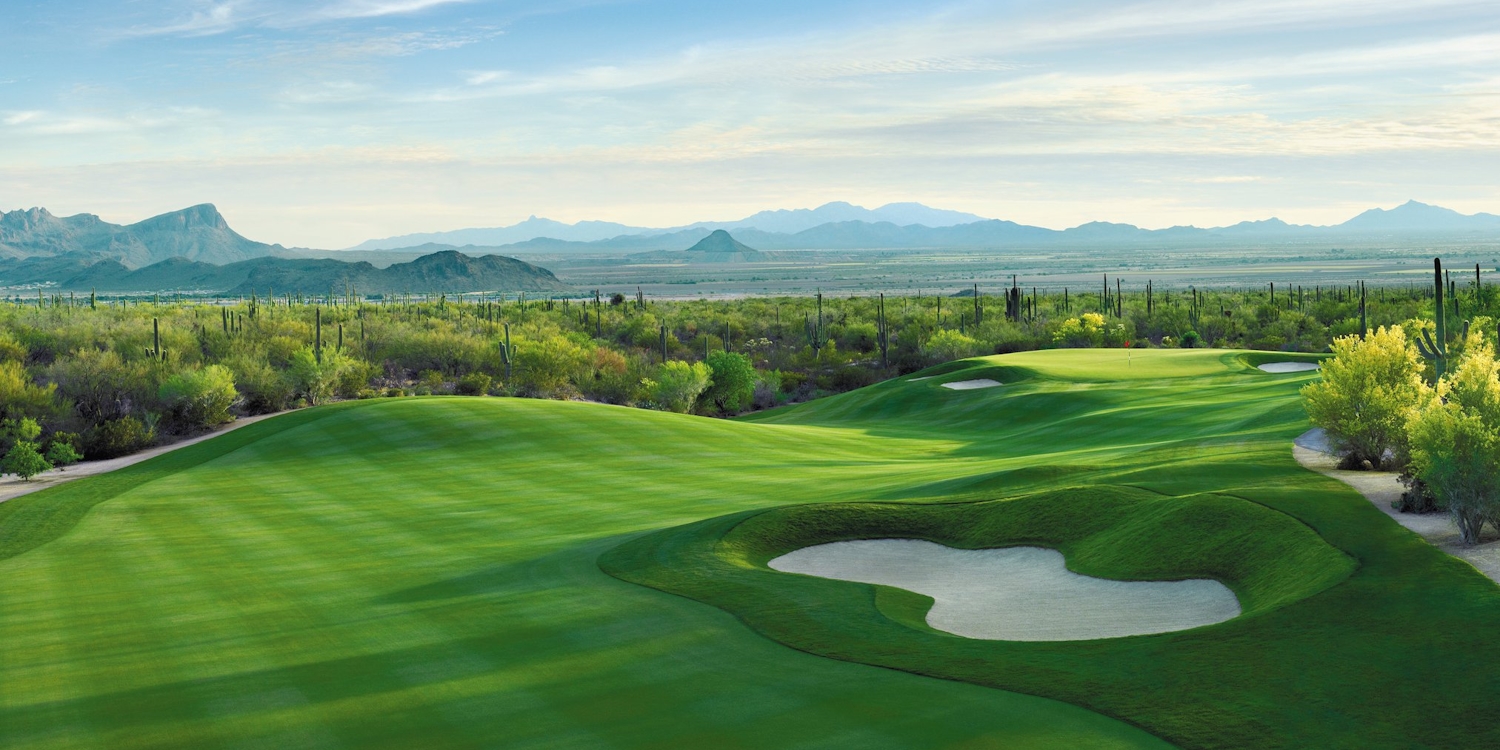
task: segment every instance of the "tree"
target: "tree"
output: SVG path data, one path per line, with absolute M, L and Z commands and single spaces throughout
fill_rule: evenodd
M 1366 462 L 1379 469 L 1389 448 L 1399 458 L 1406 454 L 1406 422 L 1410 409 L 1421 400 L 1426 387 L 1421 378 L 1422 365 L 1400 326 L 1379 329 L 1363 340 L 1356 336 L 1346 336 L 1335 340 L 1332 347 L 1335 357 L 1322 362 L 1322 379 L 1303 387 L 1304 405 L 1312 423 L 1325 429 L 1334 445 L 1344 454 L 1346 465 L 1359 466 Z
M 231 371 L 222 365 L 210 365 L 201 369 L 184 370 L 169 377 L 159 389 L 159 398 L 179 424 L 188 428 L 203 428 L 234 420 L 229 410 L 238 397 Z
M 55 467 L 62 467 L 76 463 L 84 458 L 70 442 L 54 440 L 49 446 L 45 453 L 46 460 Z
M 690 364 L 685 362 L 674 360 L 661 365 L 657 380 L 647 380 L 643 384 L 651 395 L 651 400 L 658 408 L 679 413 L 686 413 L 692 410 L 698 398 L 711 384 L 711 372 L 708 366 L 702 362 Z
M 754 396 L 757 374 L 751 360 L 742 354 L 720 350 L 710 352 L 706 362 L 710 371 L 711 384 L 702 396 L 716 405 L 719 411 L 726 414 L 738 413 L 750 405 Z
M 1085 347 L 1098 346 L 1103 342 L 1105 321 L 1102 315 L 1090 312 L 1075 318 L 1069 318 L 1063 321 L 1053 336 L 1054 343 L 1070 347 Z
M 1456 370 L 1443 376 L 1434 389 L 1428 389 L 1420 405 L 1410 417 L 1407 426 L 1412 457 L 1412 473 L 1424 482 L 1451 513 L 1465 544 L 1477 543 L 1484 522 L 1500 524 L 1500 384 L 1493 349 L 1486 343 L 1471 339 Z
M 35 441 L 41 432 L 41 428 L 37 422 L 30 418 L 5 420 L 0 426 L 6 440 L 11 445 L 0 461 L 0 474 L 15 474 L 25 481 L 53 467 L 38 451 Z

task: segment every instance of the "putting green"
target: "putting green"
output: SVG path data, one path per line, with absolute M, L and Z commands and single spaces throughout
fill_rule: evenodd
M 1120 375 L 1106 351 L 1091 376 L 1088 352 L 1043 353 L 952 363 L 931 381 L 885 383 L 852 394 L 730 422 L 580 403 L 454 398 L 383 400 L 318 408 L 266 421 L 148 462 L 0 504 L 0 745 L 8 747 L 340 747 L 584 746 L 1161 747 L 1159 736 L 1188 747 L 1494 745 L 1497 647 L 1487 635 L 1500 612 L 1500 589 L 1398 527 L 1348 489 L 1293 464 L 1288 441 L 1305 428 L 1295 390 L 1307 377 L 1258 374 L 1235 352 L 1147 353 Z M 1324 568 L 1289 578 L 1258 571 L 1264 608 L 1216 627 L 1118 641 L 1123 651 L 1086 644 L 1037 644 L 1041 654 L 987 654 L 951 681 L 880 667 L 867 651 L 824 658 L 775 643 L 724 610 L 604 575 L 599 557 L 695 524 L 720 536 L 742 518 L 791 503 L 824 502 L 855 506 L 1027 498 L 1081 485 L 1121 488 L 1148 505 L 1190 495 L 1303 535 L 1285 550 Z M 925 639 L 931 636 L 901 623 L 921 618 L 921 603 L 848 582 L 817 581 L 842 597 L 878 601 L 873 620 Z M 1141 561 L 1099 537 L 1068 551 L 1071 563 L 1109 571 Z M 1139 526 L 1153 545 L 1192 534 L 1151 514 L 1124 513 L 1099 533 Z M 922 642 L 899 656 L 930 672 L 955 661 Z M 938 383 L 987 376 L 1006 387 L 955 393 Z M 847 627 L 846 611 L 813 609 L 833 627 Z M 1435 712 L 1431 695 L 1442 694 L 1453 712 Z M 1134 377 L 1141 361 L 1161 374 Z

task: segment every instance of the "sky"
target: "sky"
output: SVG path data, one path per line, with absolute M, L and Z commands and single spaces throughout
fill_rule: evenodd
M 1104 219 L 1154 228 L 1182 224 L 1210 226 L 1275 216 L 1296 223 L 1337 223 L 1365 209 L 1415 199 L 1469 212 L 1500 210 L 1500 3 L 1452 0 L 1226 0 L 911 2 L 600 0 L 5 0 L 0 35 L 0 211 L 41 205 L 60 215 L 88 212 L 122 224 L 198 203 L 214 202 L 237 230 L 254 240 L 339 249 L 373 237 L 515 223 L 530 216 L 668 226 L 841 200 L 871 207 L 902 200 L 1055 228 Z

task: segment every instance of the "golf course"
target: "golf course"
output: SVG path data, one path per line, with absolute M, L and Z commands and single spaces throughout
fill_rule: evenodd
M 1310 427 L 1298 392 L 1318 371 L 1263 372 L 1263 363 L 1319 360 L 1319 355 L 1199 349 L 1056 349 L 959 360 L 834 396 L 727 420 L 585 402 L 483 397 L 372 398 L 301 409 L 124 468 L 0 502 L 0 748 L 335 747 L 1387 748 L 1500 746 L 1500 587 L 1403 528 L 1346 485 L 1298 465 L 1291 442 Z M 1061 552 L 1069 575 L 1101 590 L 1151 581 L 1173 602 L 1169 581 L 1214 589 L 1219 614 L 1123 636 L 1049 641 L 1045 616 L 1014 626 L 1037 630 L 1037 638 L 961 637 L 928 618 L 934 599 L 903 588 L 779 570 L 770 561 L 821 545 L 898 538 L 964 551 L 1022 548 Z

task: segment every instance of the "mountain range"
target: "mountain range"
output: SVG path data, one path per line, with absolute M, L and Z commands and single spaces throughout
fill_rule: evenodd
M 1292 243 L 1376 242 L 1439 238 L 1500 242 L 1500 216 L 1485 213 L 1469 215 L 1412 200 L 1393 209 L 1372 209 L 1334 226 L 1291 225 L 1274 218 L 1212 228 L 1181 226 L 1151 231 L 1127 224 L 1094 222 L 1059 231 L 906 203 L 868 209 L 836 202 L 813 209 L 762 212 L 722 227 L 709 223 L 653 231 L 601 221 L 569 225 L 534 218 L 503 230 L 526 239 L 501 244 L 488 229 L 463 230 L 364 243 L 385 248 L 343 251 L 291 248 L 249 240 L 235 232 L 212 204 L 203 204 L 126 225 L 112 224 L 90 213 L 58 218 L 41 207 L 0 213 L 0 287 L 51 284 L 78 290 L 141 291 L 178 288 L 223 292 L 270 286 L 311 291 L 351 283 L 371 293 L 413 290 L 559 290 L 565 287 L 549 271 L 502 256 L 518 254 L 622 254 L 700 250 L 706 256 L 754 260 L 756 250 L 903 250 L 963 248 L 1134 246 L 1150 247 L 1229 246 Z M 451 244 L 463 238 L 494 238 L 484 244 Z M 433 241 L 415 245 L 395 243 L 432 237 Z M 540 230 L 564 237 L 534 236 Z
M 115 259 L 133 269 L 176 257 L 215 263 L 226 263 L 271 255 L 285 248 L 250 240 L 233 231 L 218 210 L 212 204 L 202 204 L 128 225 L 109 224 L 91 213 L 58 218 L 42 207 L 0 213 L 0 258 L 20 258 L 85 253 Z
M 929 227 L 943 227 L 982 221 L 984 217 L 962 212 L 931 208 L 918 203 L 891 203 L 875 209 L 868 209 L 843 202 L 831 202 L 814 209 L 773 210 L 763 211 L 737 221 L 703 222 L 668 228 L 648 228 L 601 221 L 584 221 L 568 224 L 534 216 L 514 225 L 504 227 L 463 229 L 444 232 L 413 234 L 365 241 L 349 250 L 390 250 L 432 243 L 456 246 L 502 246 L 542 238 L 571 242 L 593 242 L 631 236 L 649 237 L 698 231 L 704 235 L 716 229 L 731 230 L 755 229 L 765 232 L 791 234 L 832 222 L 890 223 L 902 226 L 917 224 Z
M 516 259 L 497 255 L 471 256 L 447 249 L 383 268 L 364 262 L 268 256 L 219 265 L 177 257 L 132 270 L 119 261 L 82 253 L 0 260 L 0 286 L 52 285 L 54 289 L 86 292 L 129 293 L 175 290 L 236 296 L 258 293 L 321 293 L 333 289 L 341 293 L 350 285 L 360 294 L 376 294 L 445 292 L 464 293 L 480 291 L 562 293 L 573 291 L 547 270 Z
M 975 247 L 995 248 L 1011 245 L 1092 245 L 1104 243 L 1153 243 L 1167 245 L 1186 243 L 1230 244 L 1252 242 L 1361 240 L 1367 241 L 1416 235 L 1459 235 L 1500 240 L 1500 216 L 1485 213 L 1465 215 L 1446 208 L 1410 201 L 1392 209 L 1370 209 L 1341 224 L 1327 226 L 1293 225 L 1274 218 L 1209 228 L 1182 226 L 1151 230 L 1123 223 L 1091 222 L 1062 231 L 934 209 L 916 204 L 893 204 L 872 210 L 837 202 L 810 210 L 762 212 L 738 222 L 697 224 L 667 229 L 624 228 L 629 230 L 609 237 L 596 237 L 598 233 L 619 230 L 623 225 L 587 221 L 572 225 L 535 218 L 509 228 L 461 230 L 367 241 L 356 248 L 402 252 L 410 240 L 421 239 L 431 248 L 464 244 L 504 253 L 602 253 L 682 250 L 719 229 L 731 229 L 737 239 L 762 250 L 925 249 Z M 909 220 L 926 215 L 926 222 Z

